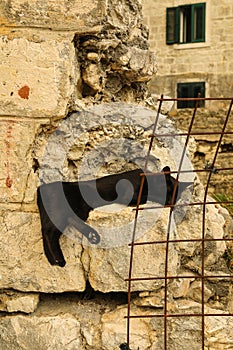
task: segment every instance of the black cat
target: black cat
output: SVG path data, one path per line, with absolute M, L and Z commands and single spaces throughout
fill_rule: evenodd
M 132 206 L 136 206 L 143 171 L 139 169 L 107 176 L 94 180 L 74 182 L 55 182 L 42 185 L 38 188 L 37 195 L 37 202 L 40 214 L 43 240 L 45 254 L 51 265 L 58 265 L 62 267 L 66 264 L 64 257 L 59 244 L 59 239 L 66 226 L 70 224 L 80 231 L 92 244 L 99 244 L 100 237 L 97 231 L 85 223 L 92 209 L 114 202 Z M 144 204 L 148 200 L 165 205 L 174 204 L 177 197 L 179 183 L 170 175 L 170 167 L 164 167 L 161 173 L 146 176 L 143 187 L 140 204 Z M 91 200 L 84 201 L 83 195 Z M 173 195 L 174 203 L 171 203 Z M 176 193 L 172 195 L 175 188 Z M 117 184 L 121 185 L 117 189 Z M 97 191 L 99 195 L 96 195 Z

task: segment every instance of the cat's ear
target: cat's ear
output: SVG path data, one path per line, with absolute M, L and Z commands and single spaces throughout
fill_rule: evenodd
M 170 172 L 170 167 L 169 166 L 165 166 L 162 170 L 164 172 Z
M 171 171 L 169 166 L 165 166 L 162 170 L 162 172 L 166 173 L 165 174 L 165 177 L 168 178 L 170 178 L 171 174 L 170 176 L 170 171 Z

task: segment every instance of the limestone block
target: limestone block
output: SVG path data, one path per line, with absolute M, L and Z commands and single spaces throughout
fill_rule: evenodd
M 130 255 L 130 248 L 125 243 L 118 247 L 102 249 L 100 248 L 89 248 L 90 263 L 88 277 L 90 282 L 94 289 L 104 292 L 117 291 L 127 291 L 127 283 L 125 279 L 128 275 Z M 135 258 L 133 268 L 135 278 L 156 277 L 164 275 L 165 245 L 159 244 L 157 245 L 139 246 L 135 247 Z M 151 229 L 146 232 L 146 226 L 148 222 L 144 223 L 145 227 L 143 227 L 143 222 L 140 222 L 140 230 L 145 230 L 146 234 L 142 235 L 139 240 L 147 241 L 162 240 L 166 239 L 166 224 L 168 211 L 166 211 L 160 215 L 162 216 Z M 121 224 L 115 221 L 107 223 L 103 218 L 99 222 L 99 232 L 108 232 L 110 242 L 112 238 L 113 245 L 115 244 L 117 235 L 120 243 L 120 241 L 127 231 L 124 227 L 122 217 L 124 217 L 124 212 L 121 212 Z M 142 291 L 159 289 L 163 284 L 164 280 L 150 281 L 142 281 L 132 282 L 132 290 Z M 173 275 L 177 273 L 177 269 L 179 264 L 178 253 L 173 245 L 170 250 L 169 265 L 169 274 Z M 108 224 L 115 225 L 114 230 L 108 228 Z M 132 232 L 133 227 L 130 228 L 129 233 Z M 126 216 L 128 220 L 129 221 L 130 216 Z M 134 218 L 131 216 L 132 224 Z M 133 216 L 135 215 L 129 208 Z M 153 212 L 150 217 L 154 216 Z M 116 236 L 113 236 L 114 232 Z
M 39 295 L 35 293 L 22 293 L 10 291 L 6 291 L 5 293 L 1 293 L 0 296 L 0 310 L 2 311 L 6 311 L 10 313 L 13 312 L 18 312 L 31 313 L 35 311 L 39 302 Z
M 132 40 L 130 33 L 125 33 L 124 40 L 118 40 L 116 33 L 112 32 L 107 39 L 103 38 L 101 34 L 94 36 L 90 38 L 87 36 L 85 41 L 78 36 L 75 37 L 75 41 L 79 50 L 79 56 L 83 82 L 83 92 L 84 96 L 89 95 L 94 96 L 98 93 L 105 93 L 108 100 L 111 93 L 116 99 L 116 94 L 122 90 L 122 94 L 124 95 L 124 86 L 134 82 L 139 82 L 143 84 L 151 79 L 152 75 L 156 73 L 157 65 L 154 53 L 150 52 L 147 45 L 147 41 L 143 36 L 141 30 L 138 30 L 136 39 Z
M 0 327 L 1 328 L 0 343 L 0 347 L 5 350 L 34 349 L 40 350 L 45 349 L 55 349 L 60 350 L 65 349 L 69 350 L 78 349 L 83 350 L 86 348 L 81 345 L 80 324 L 72 315 L 64 315 L 60 314 L 59 316 L 49 316 L 37 317 L 35 316 L 28 318 L 24 316 L 6 317 L 2 319 Z
M 181 278 L 173 281 L 170 287 L 172 292 L 172 296 L 173 294 L 174 298 L 177 298 L 186 297 L 187 294 L 189 290 L 190 287 L 190 283 L 195 279 L 189 278 Z M 184 273 L 184 277 L 185 275 L 187 276 L 187 272 L 186 274 Z M 189 273 L 188 273 L 189 276 L 191 274 Z
M 108 4 L 108 22 L 115 27 L 122 28 L 120 29 L 131 28 L 136 27 L 141 18 L 140 13 L 141 15 L 141 1 L 137 0 L 110 0 Z
M 158 292 L 152 291 L 154 292 L 143 292 L 139 293 L 139 297 L 133 300 L 133 304 L 137 306 L 144 307 L 163 308 L 164 304 L 164 289 L 160 289 Z
M 0 68 L 0 74 L 1 78 L 0 91 L 1 115 L 24 117 L 64 116 L 66 112 L 68 102 L 75 90 L 75 85 L 78 78 L 78 68 L 75 62 L 75 50 L 72 39 L 69 35 L 61 40 L 59 37 L 52 37 L 48 34 L 44 34 L 44 37 L 34 42 L 25 38 L 16 38 L 9 40 L 5 37 L 1 37 L 0 42 L 1 57 Z
M 123 306 L 104 314 L 101 320 L 103 324 L 102 329 L 102 349 L 104 350 L 115 349 L 122 343 L 126 342 L 126 319 L 123 318 L 127 315 L 127 308 Z M 134 349 L 150 349 L 151 344 L 151 340 L 149 336 L 150 331 L 149 324 L 148 320 L 138 318 L 132 321 L 131 326 L 130 332 L 131 336 L 131 348 Z M 131 315 L 138 315 L 141 313 L 139 307 L 138 309 L 134 308 Z M 149 313 L 143 312 L 144 316 Z
M 147 50 L 143 50 L 135 47 L 131 49 L 131 58 L 129 64 L 130 67 L 129 76 L 137 73 L 138 77 L 134 80 L 141 82 L 150 80 L 151 77 L 156 73 L 157 69 L 157 64 L 154 53 Z
M 1 219 L 0 247 L 1 253 L 0 262 L 1 266 L 0 281 L 0 288 L 11 288 L 22 291 L 60 292 L 65 291 L 83 291 L 85 288 L 85 282 L 84 273 L 81 262 L 82 247 L 74 241 L 71 241 L 64 235 L 61 240 L 62 248 L 68 262 L 64 269 L 50 266 L 45 257 L 43 252 L 42 241 L 42 237 L 40 229 L 39 214 L 15 212 L 1 212 Z
M 2 119 L 0 122 L 0 142 L 1 146 L 0 161 L 0 199 L 1 203 L 20 203 L 23 201 L 32 202 L 35 198 L 36 184 L 37 180 L 33 171 L 30 157 L 30 151 L 35 135 L 35 124 L 33 121 L 29 122 L 24 120 L 15 119 L 7 120 Z M 25 196 L 26 188 L 28 189 L 26 198 Z
M 161 109 L 161 113 L 166 115 L 167 114 L 169 113 L 169 115 L 173 113 L 171 112 L 174 105 L 174 101 L 166 101 L 162 103 Z M 157 99 L 161 97 L 162 96 L 154 93 L 152 95 L 153 100 L 152 100 L 156 106 L 156 109 L 158 109 L 159 105 L 159 101 L 156 101 Z M 170 98 L 167 96 L 163 96 L 163 98 Z
M 201 302 L 202 298 L 202 285 L 201 281 L 194 281 L 191 285 L 189 290 L 187 294 L 187 298 L 188 297 L 194 300 L 194 301 Z M 205 283 L 204 288 L 204 302 L 207 303 L 209 299 L 213 294 L 213 292 Z
M 88 31 L 92 28 L 99 25 L 103 19 L 105 12 L 105 0 L 74 0 L 76 1 L 63 0 L 58 2 L 55 0 L 47 0 L 39 3 L 36 1 L 25 2 L 24 0 L 12 0 L 10 7 L 7 0 L 1 1 L 0 9 L 1 15 L 5 25 L 12 26 L 18 26 L 22 27 L 24 26 L 44 28 L 60 30 L 65 30 Z
M 187 240 L 192 239 L 202 239 L 202 218 L 203 212 L 202 207 L 197 205 L 198 206 L 185 208 L 185 214 L 182 208 L 178 209 L 175 214 L 177 222 L 180 215 L 183 218 L 179 225 L 177 225 L 177 239 Z M 204 236 L 205 238 L 220 239 L 224 238 L 225 230 L 224 232 L 226 219 L 219 213 L 218 208 L 213 205 L 208 205 L 206 209 L 206 216 L 205 214 L 206 222 Z M 215 241 L 213 242 L 209 242 L 205 244 L 206 259 L 205 260 L 205 266 L 210 269 L 218 260 L 224 252 L 226 245 L 224 241 Z M 201 251 L 201 243 L 192 241 L 193 242 L 182 242 L 178 244 L 179 248 L 183 255 L 188 257 L 195 256 L 195 251 Z M 190 202 L 199 202 L 203 200 L 203 189 L 198 180 L 194 186 L 194 194 Z M 184 198 L 180 200 L 180 204 L 185 201 L 185 195 Z M 206 201 L 214 201 L 209 196 Z M 201 261 L 199 261 L 197 268 L 199 269 Z
M 207 339 L 206 345 L 208 349 L 214 350 L 231 349 L 232 347 L 233 341 L 233 337 L 232 333 L 231 328 L 233 325 L 232 317 L 228 316 L 223 317 L 217 316 L 213 316 L 215 317 L 208 317 L 206 318 L 206 322 L 205 335 Z M 211 310 L 209 309 L 209 311 L 213 311 Z
M 84 82 L 92 88 L 96 92 L 101 90 L 100 78 L 100 74 L 99 67 L 95 64 L 89 64 L 86 68 L 83 74 L 83 78 Z

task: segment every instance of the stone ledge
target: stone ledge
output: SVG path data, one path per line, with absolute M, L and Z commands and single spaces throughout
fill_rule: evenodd
M 10 6 L 8 0 L 3 0 L 0 5 L 1 19 L 5 27 L 28 27 L 45 28 L 54 30 L 81 31 L 86 31 L 90 28 L 101 24 L 105 15 L 106 7 L 106 0 L 77 0 L 73 1 L 65 0 L 61 1 L 51 0 L 46 0 L 42 2 L 19 0 L 12 0 Z

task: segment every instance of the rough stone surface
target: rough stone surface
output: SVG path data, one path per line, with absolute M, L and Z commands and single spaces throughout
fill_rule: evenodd
M 118 28 L 114 30 L 110 29 L 106 32 L 102 31 L 95 35 L 75 35 L 75 44 L 77 48 L 77 53 L 81 67 L 80 89 L 83 97 L 93 96 L 96 101 L 109 101 L 110 96 L 113 101 L 128 101 L 142 100 L 147 94 L 146 84 L 156 72 L 157 68 L 155 56 L 153 52 L 149 51 L 147 42 L 148 34 L 144 26 L 139 25 L 136 31 L 133 26 L 130 31 L 124 28 L 120 29 Z
M 126 322 L 127 306 L 119 299 L 117 303 L 106 297 L 100 296 L 88 301 L 81 300 L 78 295 L 59 298 L 44 298 L 36 312 L 30 316 L 18 315 L 2 317 L 0 321 L 0 350 L 29 350 L 33 349 L 40 350 L 47 348 L 60 350 L 64 349 L 113 350 L 119 349 L 119 345 L 126 341 Z M 159 317 L 148 318 L 149 312 L 148 307 L 137 307 L 133 306 L 131 311 L 134 316 L 142 315 L 146 318 L 136 318 L 131 320 L 131 340 L 130 345 L 132 349 L 145 349 L 150 350 L 163 349 L 163 334 L 161 330 L 163 326 L 163 319 Z M 172 350 L 187 348 L 198 350 L 201 345 L 201 317 L 186 317 L 177 317 L 169 318 L 167 330 L 168 335 L 167 346 Z M 233 319 L 228 316 L 213 316 L 205 318 L 205 348 L 213 350 L 231 349 L 233 341 L 232 334 Z M 200 312 L 200 304 L 193 301 L 181 300 L 174 303 L 174 312 L 191 314 Z M 216 313 L 224 315 L 224 312 L 213 308 L 207 308 L 209 313 Z M 153 314 L 159 316 L 161 310 L 153 308 Z
M 36 127 L 33 123 L 29 123 L 24 120 L 11 120 L 4 118 L 0 120 L 1 127 L 0 130 L 0 135 L 2 143 L 2 147 L 0 157 L 1 163 L 0 167 L 1 171 L 0 184 L 0 197 L 1 205 L 4 203 L 12 203 L 33 202 L 35 199 L 35 188 L 37 181 L 32 168 L 30 152 L 31 147 L 34 141 Z
M 0 350 L 32 350 L 56 349 L 117 350 L 126 340 L 127 284 L 132 228 L 135 213 L 131 209 L 113 205 L 92 212 L 87 222 L 100 232 L 102 240 L 98 247 L 90 246 L 73 227 L 67 227 L 60 241 L 67 263 L 64 269 L 49 265 L 43 251 L 40 222 L 36 200 L 36 189 L 40 182 L 49 182 L 61 179 L 72 181 L 121 172 L 143 165 L 156 112 L 156 106 L 148 91 L 147 83 L 157 70 L 155 55 L 149 49 L 147 28 L 142 24 L 141 1 L 136 0 L 84 1 L 44 1 L 2 0 L 0 6 L 1 19 L 0 106 L 0 140 L 1 144 L 0 165 L 0 266 Z M 180 277 L 168 282 L 168 313 L 184 312 L 188 314 L 201 311 L 200 295 L 201 241 L 185 243 L 169 244 L 168 274 Z M 232 312 L 232 286 L 229 280 L 230 272 L 223 257 L 226 247 L 225 242 L 206 242 L 205 257 L 205 273 L 209 275 L 226 274 L 224 279 L 211 278 L 205 281 L 204 296 L 208 313 Z M 162 314 L 164 305 L 164 279 L 132 282 L 132 315 Z M 182 341 L 182 348 L 200 349 L 201 333 L 201 317 L 186 317 L 169 318 L 168 327 L 169 350 L 178 350 Z M 153 318 L 133 319 L 131 323 L 131 349 L 155 350 L 163 348 L 163 317 Z M 165 244 L 136 247 L 132 277 L 165 276 Z M 202 207 L 174 209 L 170 239 L 201 238 Z M 180 155 L 183 149 L 182 142 L 173 137 L 160 137 L 155 140 L 148 166 L 150 171 L 159 171 L 167 164 L 174 170 L 178 168 Z M 167 234 L 168 207 L 160 211 L 148 210 L 141 211 L 136 240 L 166 240 Z M 205 318 L 205 336 L 206 348 L 216 350 L 232 348 L 232 321 L 228 316 Z M 232 223 L 227 212 L 217 205 L 206 209 L 206 238 L 232 237 Z M 202 200 L 204 190 L 197 179 L 182 176 L 180 180 L 194 183 L 182 195 L 180 203 Z M 175 127 L 168 117 L 160 115 L 158 129 L 160 133 L 175 132 Z M 183 168 L 190 168 L 196 145 L 192 142 Z
M 79 29 L 81 31 L 88 31 L 91 26 L 94 29 L 101 24 L 106 10 L 106 0 L 96 0 L 92 1 L 88 0 L 77 0 L 71 1 L 67 0 L 63 0 L 58 3 L 56 0 L 39 2 L 35 1 L 27 2 L 23 0 L 13 0 L 9 3 L 7 0 L 3 0 L 0 5 L 1 13 L 1 19 L 6 28 L 9 27 L 31 27 L 58 30 L 75 31 Z
M 45 38 L 39 33 L 38 38 L 16 37 L 10 40 L 2 35 L 0 42 L 1 58 L 0 68 L 1 82 L 0 89 L 1 115 L 23 117 L 43 117 L 47 116 L 52 117 L 64 116 L 67 111 L 69 100 L 74 92 L 75 87 L 78 77 L 78 67 L 75 61 L 75 49 L 72 43 L 72 36 L 69 34 L 58 37 L 48 33 Z
M 82 252 L 82 247 L 73 242 L 67 246 L 67 240 L 64 235 L 62 242 L 65 251 L 67 249 L 67 255 L 73 258 L 73 269 L 68 268 L 61 269 L 57 267 L 53 267 L 48 264 L 43 254 L 42 239 L 40 231 L 39 215 L 32 213 L 24 213 L 15 211 L 13 212 L 1 212 L 1 221 L 2 229 L 0 241 L 1 253 L 1 277 L 0 282 L 1 288 L 11 288 L 24 291 L 59 292 L 73 290 L 85 290 L 85 281 L 84 274 L 80 260 Z
M 63 348 L 70 350 L 75 348 L 84 349 L 80 343 L 81 337 L 79 323 L 72 315 L 60 315 L 59 317 L 55 316 L 51 317 L 48 316 L 40 317 L 31 316 L 29 319 L 23 316 L 9 317 L 5 317 L 1 325 L 1 330 L 7 330 L 1 333 L 1 349 L 11 350 L 28 349 L 65 349 Z
M 23 293 L 15 292 L 8 290 L 10 291 L 6 291 L 0 295 L 0 309 L 1 311 L 5 311 L 10 313 L 15 312 L 31 313 L 35 311 L 38 305 L 39 301 L 39 294 L 33 293 Z

